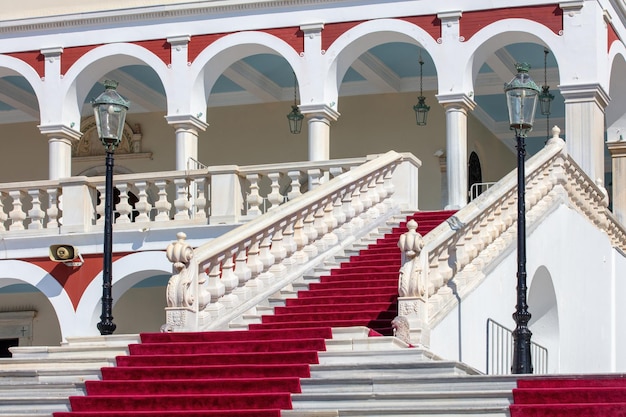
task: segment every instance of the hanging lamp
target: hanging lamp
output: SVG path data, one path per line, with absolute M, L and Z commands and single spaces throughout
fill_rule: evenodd
M 546 133 L 548 140 L 550 137 L 550 125 L 551 103 L 554 100 L 555 96 L 549 92 L 549 86 L 547 82 L 547 56 L 549 52 L 547 48 L 544 48 L 544 82 L 541 93 L 539 95 L 540 110 L 542 115 L 546 116 Z
M 420 70 L 420 93 L 418 97 L 418 103 L 413 106 L 416 116 L 416 122 L 418 126 L 425 126 L 427 123 L 427 118 L 430 106 L 426 105 L 425 101 L 425 97 L 423 95 L 423 68 L 424 62 L 421 53 L 421 48 L 420 50 L 419 58 Z
M 294 72 L 294 101 L 291 112 L 287 116 L 288 119 L 290 132 L 293 134 L 300 134 L 302 126 L 302 122 L 304 118 L 304 116 L 300 111 L 296 101 L 297 97 L 297 80 Z
M 551 103 L 554 99 L 554 95 L 549 92 L 549 86 L 547 83 L 547 56 L 549 52 L 547 48 L 544 48 L 544 84 L 542 87 L 542 91 L 539 96 L 540 107 L 542 115 L 549 116 L 551 113 Z

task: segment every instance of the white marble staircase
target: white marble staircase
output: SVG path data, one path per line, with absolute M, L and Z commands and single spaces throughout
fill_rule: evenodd
M 138 341 L 138 335 L 115 335 L 99 337 L 72 338 L 60 346 L 11 347 L 13 358 L 0 358 L 0 417 L 50 417 L 54 411 L 65 411 L 69 409 L 68 396 L 73 395 L 84 395 L 84 380 L 100 379 L 100 368 L 115 365 L 115 356 L 127 354 L 127 345 Z

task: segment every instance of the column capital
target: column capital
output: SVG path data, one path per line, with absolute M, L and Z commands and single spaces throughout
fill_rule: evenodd
M 60 47 L 45 48 L 40 50 L 41 54 L 47 59 L 54 59 L 60 57 L 60 56 L 63 52 L 63 47 L 58 46 Z
M 468 111 L 472 111 L 476 106 L 476 102 L 472 99 L 472 95 L 465 93 L 453 93 L 449 94 L 441 94 L 435 95 L 438 101 L 444 108 L 455 107 L 461 107 Z
M 615 141 L 607 141 L 606 143 L 607 147 L 613 158 L 622 158 L 626 157 L 626 140 L 619 140 Z
M 73 126 L 69 127 L 63 124 L 58 124 L 56 125 L 38 125 L 40 132 L 50 138 L 63 138 L 77 141 L 81 138 L 82 134 L 80 131 L 73 129 Z
M 205 131 L 209 125 L 209 124 L 192 115 L 187 114 L 185 115 L 171 115 L 165 116 L 166 120 L 169 125 L 172 125 L 176 128 L 191 128 L 196 129 L 201 131 Z
M 341 114 L 329 106 L 325 104 L 312 104 L 304 105 L 300 104 L 299 108 L 302 114 L 304 114 L 308 118 L 315 118 L 313 117 L 323 118 L 327 119 L 331 121 L 336 121 Z
M 181 35 L 179 36 L 168 37 L 166 40 L 172 47 L 183 46 L 187 46 L 191 39 L 191 35 Z
M 588 84 L 558 85 L 558 87 L 561 94 L 565 99 L 565 103 L 586 102 L 594 101 L 597 105 L 603 109 L 607 107 L 610 101 L 610 97 L 602 86 L 597 83 L 590 83 Z
M 304 24 L 300 26 L 300 30 L 304 33 L 305 36 L 319 34 L 324 28 L 324 23 L 311 23 L 309 24 Z

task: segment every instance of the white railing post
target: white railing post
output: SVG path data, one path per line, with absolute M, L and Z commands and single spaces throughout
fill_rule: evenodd
M 91 229 L 94 222 L 95 204 L 95 190 L 88 185 L 88 177 L 74 177 L 60 180 L 60 184 L 62 189 L 62 220 L 61 233 L 68 233 L 85 232 Z M 101 200 L 104 201 L 104 194 L 101 194 Z
M 229 224 L 241 222 L 243 203 L 241 180 L 238 174 L 239 166 L 233 165 L 209 168 L 210 182 L 210 215 L 209 222 L 212 224 Z

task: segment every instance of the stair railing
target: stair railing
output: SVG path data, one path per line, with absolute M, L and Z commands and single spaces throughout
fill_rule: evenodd
M 511 374 L 511 369 L 513 353 L 513 338 L 511 330 L 490 318 L 487 321 L 487 345 L 486 354 L 487 358 L 486 365 L 486 374 L 491 375 L 507 375 Z M 531 355 L 535 374 L 548 374 L 548 350 L 543 346 L 531 340 Z
M 410 324 L 411 343 L 428 343 L 428 329 L 432 328 L 455 307 L 459 299 L 478 285 L 485 276 L 484 268 L 504 252 L 513 248 L 516 240 L 516 170 L 505 177 L 424 237 L 424 247 L 419 255 L 421 268 L 417 269 L 411 279 L 424 282 L 427 289 L 424 296 L 415 295 L 401 296 L 399 300 L 399 314 L 406 316 Z M 626 247 L 626 231 L 608 209 L 608 199 L 606 191 L 589 178 L 567 153 L 564 141 L 559 137 L 560 129 L 555 126 L 552 137 L 543 149 L 526 162 L 526 214 L 529 227 L 548 213 L 550 208 L 562 201 L 569 200 L 577 210 L 606 232 L 614 245 L 624 251 Z
M 398 210 L 398 206 L 391 197 L 394 193 L 392 178 L 395 169 L 403 160 L 403 156 L 391 151 L 345 173 L 335 169 L 331 170 L 333 179 L 300 196 L 298 188 L 287 203 L 270 207 L 268 212 L 229 232 L 195 249 L 186 242 L 184 233 L 177 234 L 178 240 L 167 247 L 167 255 L 177 272 L 170 278 L 167 288 L 167 302 L 165 331 L 192 331 L 225 327 L 230 321 L 248 311 L 254 311 L 256 304 L 278 291 L 298 276 L 331 254 L 330 250 L 357 238 L 359 232 L 382 221 Z M 320 173 L 308 172 L 318 177 Z

